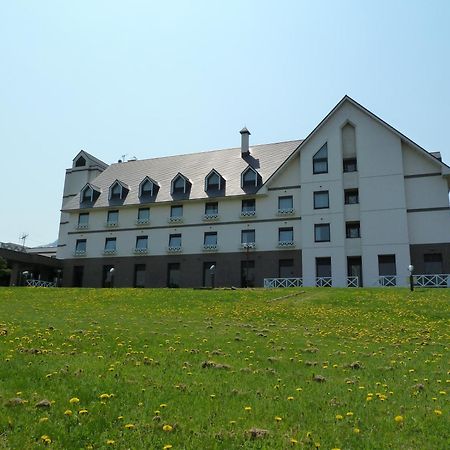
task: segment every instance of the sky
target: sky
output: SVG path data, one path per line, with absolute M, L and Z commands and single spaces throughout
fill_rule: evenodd
M 380 0 L 373 2 L 358 1 L 264 0 L 191 1 L 109 0 L 27 0 L 4 1 L 0 2 L 0 179 L 3 184 L 0 214 L 0 242 L 19 242 L 21 233 L 27 233 L 26 246 L 37 246 L 57 240 L 65 170 L 71 167 L 73 159 L 82 148 L 107 163 L 134 157 L 139 159 L 240 146 L 240 128 L 246 126 L 251 132 L 251 145 L 305 138 L 346 93 L 427 150 L 441 152 L 444 160 L 450 164 L 450 145 L 447 134 L 450 118 L 450 1 Z

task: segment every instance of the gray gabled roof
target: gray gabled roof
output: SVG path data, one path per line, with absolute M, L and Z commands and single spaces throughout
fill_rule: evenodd
M 129 187 L 129 192 L 122 205 L 141 204 L 138 194 L 140 184 L 145 177 L 149 177 L 157 182 L 160 187 L 154 202 L 166 202 L 184 198 L 174 198 L 171 194 L 171 181 L 179 172 L 193 183 L 187 198 L 192 199 L 205 199 L 210 198 L 204 190 L 205 184 L 205 178 L 213 168 L 226 180 L 225 196 L 243 195 L 249 193 L 241 188 L 241 173 L 250 165 L 261 175 L 263 184 L 296 149 L 302 140 L 291 141 L 271 144 L 256 145 L 251 147 L 249 156 L 241 157 L 241 148 L 235 148 L 197 153 L 118 163 L 110 165 L 97 177 L 91 182 L 102 191 L 93 208 L 110 206 L 108 198 L 109 188 L 117 179 Z M 78 194 L 67 203 L 65 210 L 80 209 L 80 199 Z

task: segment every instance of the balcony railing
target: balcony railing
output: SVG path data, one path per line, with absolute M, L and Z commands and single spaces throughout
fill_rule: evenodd
M 73 254 L 74 256 L 79 257 L 86 256 L 87 253 L 86 250 L 75 250 Z
M 240 248 L 242 250 L 251 250 L 256 248 L 256 243 L 254 242 L 251 242 L 247 243 L 241 243 Z
M 294 208 L 287 208 L 285 209 L 278 209 L 277 214 L 279 216 L 283 216 L 294 215 L 295 213 L 295 212 Z
M 303 285 L 303 279 L 301 278 L 265 278 L 264 281 L 264 288 L 279 288 L 298 287 L 302 287 Z
M 87 223 L 83 224 L 77 224 L 76 227 L 77 230 L 84 230 L 89 228 L 89 224 Z
M 30 280 L 26 280 L 26 285 L 30 287 L 57 287 L 56 283 L 47 281 L 37 280 L 32 279 Z
M 104 249 L 103 254 L 107 256 L 108 255 L 115 255 L 117 253 L 117 249 Z
M 414 285 L 418 287 L 444 287 L 442 288 L 450 287 L 450 274 L 423 274 L 421 275 L 414 275 L 413 278 Z
M 169 217 L 168 220 L 169 223 L 182 223 L 183 221 L 183 216 L 176 216 L 174 217 Z
M 147 254 L 148 252 L 148 248 L 134 248 L 133 251 L 136 254 Z
M 296 246 L 295 241 L 279 241 L 278 243 L 278 247 L 281 248 L 291 248 Z
M 171 246 L 167 247 L 167 252 L 170 253 L 181 253 L 182 251 L 182 247 L 180 246 Z
M 254 210 L 250 211 L 241 211 L 240 216 L 240 218 L 244 218 L 255 217 L 256 215 L 256 211 Z
M 105 224 L 106 227 L 118 227 L 118 221 L 107 221 Z
M 378 285 L 384 287 L 395 287 L 397 284 L 397 276 L 393 275 L 389 275 L 387 276 L 379 276 L 378 279 Z
M 211 213 L 209 214 L 205 214 L 202 216 L 202 220 L 205 221 L 210 222 L 214 221 L 218 221 L 219 219 L 219 214 L 217 213 Z
M 208 252 L 214 252 L 218 251 L 218 245 L 216 244 L 204 244 L 203 247 L 203 251 Z
M 359 277 L 357 276 L 348 276 L 347 279 L 347 287 L 359 287 Z
M 331 287 L 332 285 L 332 277 L 316 277 L 316 287 Z
M 144 219 L 137 219 L 136 221 L 136 225 L 145 225 L 150 224 L 150 219 L 148 218 Z

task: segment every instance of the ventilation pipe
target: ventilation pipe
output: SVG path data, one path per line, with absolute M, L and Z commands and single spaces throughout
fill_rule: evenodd
M 241 157 L 243 157 L 249 155 L 250 151 L 249 146 L 249 137 L 251 133 L 249 131 L 245 126 L 240 132 L 241 136 Z

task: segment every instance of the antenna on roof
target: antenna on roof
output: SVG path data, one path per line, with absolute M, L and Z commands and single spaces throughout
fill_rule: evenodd
M 29 234 L 24 232 L 25 233 L 22 233 L 19 238 L 19 240 L 23 241 L 22 242 L 22 251 L 24 251 L 26 238 L 30 235 Z

